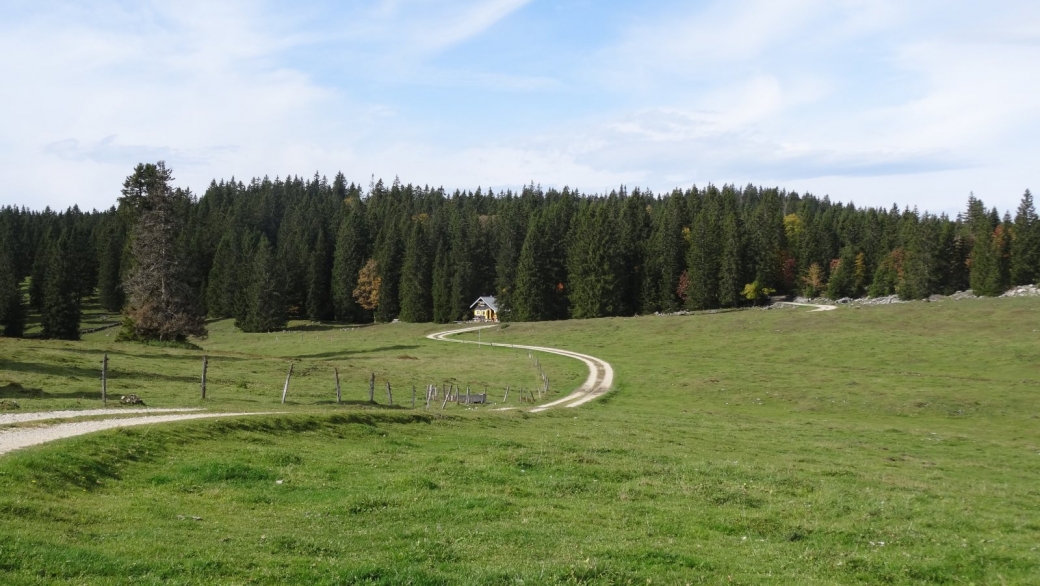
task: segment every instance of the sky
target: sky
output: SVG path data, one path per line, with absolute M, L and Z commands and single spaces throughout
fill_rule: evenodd
M 602 194 L 623 185 L 661 192 L 708 183 L 773 186 L 866 206 L 905 206 L 955 215 L 973 193 L 988 205 L 1013 212 L 1026 188 L 1040 188 L 1040 2 L 1011 0 L 751 0 L 735 1 L 491 0 L 391 0 L 328 2 L 91 0 L 0 0 L 0 206 L 107 208 L 115 203 L 122 182 L 137 163 L 165 160 L 180 185 L 201 195 L 212 180 L 343 174 L 366 188 L 372 177 L 453 189 L 514 189 L 530 183 Z

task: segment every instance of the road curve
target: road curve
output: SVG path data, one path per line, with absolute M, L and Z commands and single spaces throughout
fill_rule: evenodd
M 817 308 L 810 312 L 816 312 L 836 310 L 837 306 L 836 305 L 816 304 L 809 303 L 795 302 L 784 301 L 782 302 L 777 302 L 776 305 L 787 305 L 808 307 L 812 307 Z
M 24 428 L 19 427 L 0 429 L 0 455 L 19 449 L 53 441 L 109 429 L 163 423 L 196 419 L 268 414 L 273 413 L 201 413 L 166 415 L 155 415 L 138 417 L 82 421 Z M 67 412 L 49 412 L 51 416 L 68 417 Z M 78 413 L 80 416 L 91 414 L 87 411 Z
M 538 412 L 557 407 L 576 407 L 595 399 L 609 391 L 613 383 L 614 372 L 610 364 L 604 360 L 588 355 L 570 351 L 546 347 L 515 344 L 500 344 L 500 346 L 554 354 L 569 357 L 585 363 L 589 370 L 589 374 L 585 382 L 571 393 L 563 398 L 532 408 L 530 412 Z M 454 339 L 449 337 L 457 334 L 476 331 L 482 329 L 496 327 L 496 325 L 482 325 L 434 333 L 427 336 L 430 340 L 440 341 L 495 346 L 491 343 Z

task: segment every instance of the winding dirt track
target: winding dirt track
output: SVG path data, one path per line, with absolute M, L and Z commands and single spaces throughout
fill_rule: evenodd
M 230 417 L 253 415 L 268 415 L 273 413 L 183 413 L 199 409 L 146 409 L 136 410 L 114 409 L 73 410 L 0 415 L 0 426 L 39 421 L 68 419 L 85 417 L 118 415 L 118 418 L 57 423 L 31 427 L 0 427 L 0 455 L 16 450 L 57 440 L 110 429 L 198 419 Z M 586 364 L 590 373 L 583 384 L 565 397 L 533 408 L 530 412 L 539 412 L 558 407 L 576 407 L 593 400 L 609 391 L 613 383 L 614 372 L 610 364 L 603 360 L 590 355 L 559 349 L 539 346 L 508 344 L 503 347 L 549 353 L 576 359 Z M 485 325 L 440 332 L 428 335 L 429 340 L 495 346 L 491 343 L 452 339 L 448 336 L 497 326 Z
M 560 399 L 532 408 L 530 412 L 538 412 L 557 407 L 576 407 L 595 399 L 609 391 L 612 385 L 614 374 L 613 369 L 609 363 L 601 359 L 588 355 L 570 351 L 546 347 L 514 344 L 499 344 L 500 347 L 514 348 L 549 353 L 573 358 L 581 361 L 586 364 L 589 369 L 589 374 L 585 382 L 578 388 L 570 394 Z M 427 338 L 438 341 L 495 346 L 491 343 L 454 339 L 449 336 L 498 326 L 494 325 L 483 325 L 440 332 L 428 335 Z
M 816 304 L 797 302 L 789 302 L 786 301 L 782 302 L 777 302 L 777 305 L 788 305 L 808 307 L 812 307 L 817 308 L 810 312 L 818 312 L 836 310 L 838 306 L 834 305 Z
M 72 422 L 35 427 L 0 429 L 0 455 L 19 449 L 62 439 L 109 429 L 197 419 L 266 414 L 271 413 L 193 413 L 191 414 L 155 415 L 136 417 Z M 99 411 L 112 411 L 110 410 L 88 410 L 84 411 L 69 411 L 23 414 L 35 417 L 21 421 L 78 417 L 97 415 Z M 120 414 L 130 415 L 143 412 L 120 410 Z M 14 421 L 4 421 L 4 423 L 14 423 Z

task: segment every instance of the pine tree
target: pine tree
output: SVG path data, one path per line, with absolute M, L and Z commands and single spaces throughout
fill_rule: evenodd
M 133 268 L 123 285 L 128 299 L 126 314 L 129 324 L 123 336 L 141 340 L 182 341 L 189 336 L 205 336 L 207 332 L 203 313 L 197 301 L 198 290 L 193 286 L 193 268 L 189 264 L 183 238 L 183 208 L 190 202 L 190 194 L 170 187 L 173 172 L 161 161 L 155 165 L 139 166 L 124 183 L 122 203 L 135 205 L 138 216 L 132 239 Z M 147 177 L 143 198 L 139 197 L 140 175 Z
M 251 282 L 245 292 L 246 306 L 243 319 L 236 319 L 235 325 L 245 332 L 268 332 L 284 328 L 288 322 L 284 296 L 283 274 L 279 269 L 273 248 L 266 236 L 262 235 L 256 245 L 251 266 Z
M 1040 284 L 1040 224 L 1030 191 L 1026 190 L 1017 211 L 1011 231 L 1010 263 L 1011 285 Z
M 74 272 L 69 261 L 69 237 L 64 231 L 57 243 L 46 251 L 47 267 L 43 283 L 43 295 L 41 315 L 41 324 L 44 337 L 68 340 L 80 340 L 79 330 L 81 315 L 78 290 Z
M 334 315 L 330 286 L 332 263 L 332 259 L 323 229 L 319 229 L 314 249 L 310 256 L 310 265 L 308 269 L 307 314 L 309 319 L 313 321 L 323 321 L 332 319 Z

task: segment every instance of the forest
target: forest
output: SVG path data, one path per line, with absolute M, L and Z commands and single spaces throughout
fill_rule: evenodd
M 502 320 L 526 321 L 600 317 L 737 307 L 766 302 L 772 294 L 832 298 L 893 295 L 912 300 L 971 288 L 977 295 L 998 295 L 1013 285 L 1035 283 L 1040 275 L 1040 226 L 1030 192 L 1026 190 L 1013 217 L 969 196 L 965 210 L 953 218 L 910 209 L 861 207 L 774 188 L 705 185 L 658 194 L 636 188 L 595 195 L 529 185 L 518 191 L 446 191 L 442 188 L 373 180 L 365 189 L 338 173 L 330 183 L 324 176 L 213 181 L 202 195 L 171 186 L 173 173 L 161 163 L 138 165 L 124 183 L 117 205 L 103 211 L 0 208 L 0 321 L 5 336 L 22 336 L 29 312 L 38 312 L 44 337 L 77 339 L 81 304 L 93 295 L 104 309 L 124 315 L 123 336 L 178 339 L 204 335 L 206 318 L 232 318 L 244 332 L 284 329 L 289 318 L 356 323 L 400 321 L 441 323 L 469 319 L 469 306 L 479 295 L 495 295 Z

